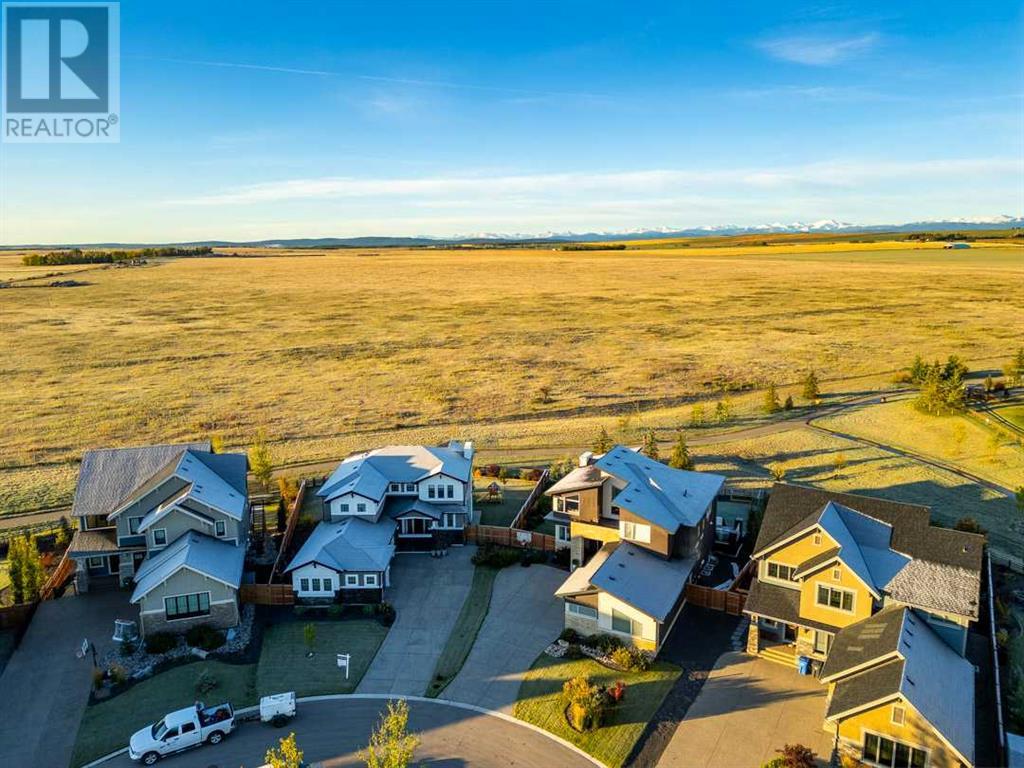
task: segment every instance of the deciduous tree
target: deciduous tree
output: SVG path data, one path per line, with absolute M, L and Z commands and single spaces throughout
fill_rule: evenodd
M 773 380 L 768 385 L 764 398 L 764 413 L 771 414 L 777 413 L 781 408 L 776 385 Z
M 294 732 L 285 737 L 281 738 L 277 747 L 270 747 L 265 754 L 265 762 L 271 768 L 302 768 L 303 764 L 304 752 L 298 747 Z
M 693 471 L 694 467 L 694 462 L 689 452 L 685 434 L 682 430 L 679 430 L 669 462 L 669 466 L 677 469 Z
M 815 372 L 812 368 L 808 373 L 804 380 L 803 385 L 802 395 L 804 399 L 812 403 L 818 399 L 820 394 L 818 379 Z
M 393 701 L 388 700 L 386 712 L 382 715 L 378 725 L 371 735 L 369 744 L 360 756 L 367 768 L 408 768 L 421 741 L 418 737 L 408 732 L 408 721 L 409 713 L 408 704 L 405 700 Z
M 645 432 L 642 447 L 642 453 L 652 459 L 657 460 L 659 459 L 659 451 L 655 432 L 653 429 L 649 429 Z
M 613 446 L 612 440 L 608 433 L 606 428 L 602 426 L 599 431 L 592 446 L 594 453 L 601 454 L 607 453 Z
M 249 458 L 250 468 L 254 476 L 265 492 L 269 490 L 272 478 L 273 464 L 273 456 L 266 442 L 265 431 L 260 428 L 249 451 Z

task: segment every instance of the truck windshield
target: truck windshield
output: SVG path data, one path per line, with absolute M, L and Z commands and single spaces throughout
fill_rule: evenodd
M 165 722 L 163 719 L 153 725 L 151 731 L 152 738 L 159 741 L 167 730 Z

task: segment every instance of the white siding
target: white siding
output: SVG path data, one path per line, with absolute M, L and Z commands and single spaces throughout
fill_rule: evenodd
M 378 510 L 378 505 L 373 501 L 362 496 L 350 493 L 339 497 L 331 501 L 329 506 L 331 518 L 335 520 L 348 516 L 371 517 L 375 517 Z M 359 511 L 359 505 L 365 505 L 365 511 Z M 342 510 L 343 505 L 348 505 L 348 511 Z
M 438 476 L 419 482 L 419 499 L 430 502 L 455 502 L 462 503 L 464 499 L 464 482 L 445 476 Z M 449 485 L 452 489 L 452 497 L 447 496 Z M 431 498 L 430 491 L 433 487 L 435 495 Z
M 316 564 L 309 564 L 299 568 L 292 572 L 293 589 L 299 597 L 330 597 L 338 590 L 341 576 L 332 569 Z M 312 579 L 319 579 L 321 583 L 321 591 L 312 591 Z M 301 589 L 303 579 L 307 581 L 307 590 Z
M 618 634 L 623 634 L 612 630 L 612 609 L 629 617 L 638 625 L 639 633 L 634 636 L 653 642 L 657 642 L 657 622 L 652 618 L 605 592 L 599 592 L 598 597 L 598 623 L 602 631 Z

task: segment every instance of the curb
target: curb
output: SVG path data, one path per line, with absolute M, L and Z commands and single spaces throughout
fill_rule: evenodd
M 401 700 L 452 707 L 491 716 L 530 730 L 547 738 L 570 750 L 599 768 L 605 768 L 605 765 L 570 742 L 539 727 L 503 713 L 474 705 L 441 698 L 429 698 L 422 696 L 355 693 L 351 694 L 334 694 L 296 698 L 296 704 L 352 700 Z M 127 752 L 126 746 L 80 767 L 84 768 L 94 768 Z M 235 716 L 243 715 L 258 711 L 259 705 L 235 710 Z

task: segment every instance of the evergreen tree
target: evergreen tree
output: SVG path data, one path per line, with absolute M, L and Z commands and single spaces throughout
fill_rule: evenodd
M 923 358 L 917 354 L 910 368 L 909 373 L 911 382 L 915 384 L 921 384 L 925 379 L 929 370 L 928 364 L 924 362 Z
M 705 414 L 705 407 L 703 403 L 695 403 L 691 409 L 690 425 L 693 427 L 699 427 L 704 426 L 706 417 Z
M 602 426 L 594 442 L 592 449 L 597 454 L 604 454 L 611 450 L 613 443 L 608 433 L 606 428 Z
M 794 403 L 793 399 L 791 395 L 787 395 L 783 405 L 783 410 L 789 411 L 794 408 Z
M 689 453 L 685 433 L 680 429 L 669 462 L 669 466 L 678 469 L 694 471 L 694 462 Z
M 775 383 L 772 380 L 769 384 L 765 393 L 764 406 L 765 413 L 770 414 L 777 413 L 781 408 Z
M 644 435 L 642 450 L 642 453 L 652 459 L 657 460 L 659 459 L 659 451 L 656 436 L 653 429 L 648 429 Z
M 722 424 L 727 423 L 732 417 L 732 408 L 731 401 L 727 398 L 726 398 L 716 403 L 715 412 L 715 418 L 717 423 Z
M 820 396 L 819 383 L 815 372 L 812 368 L 808 373 L 804 381 L 802 394 L 804 399 L 810 402 L 816 401 Z

